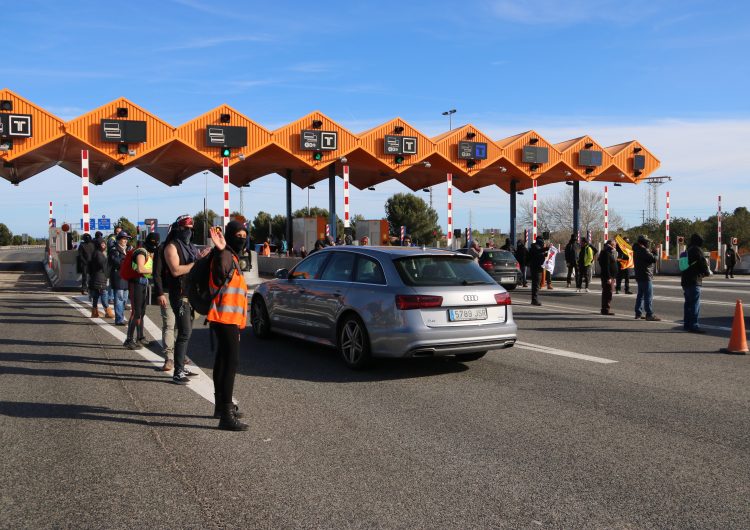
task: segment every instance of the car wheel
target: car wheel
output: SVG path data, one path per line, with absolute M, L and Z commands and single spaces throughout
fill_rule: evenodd
M 338 351 L 345 364 L 350 368 L 355 370 L 364 368 L 371 362 L 371 356 L 369 339 L 365 325 L 359 318 L 353 315 L 349 315 L 344 319 L 339 327 L 337 346 Z
M 464 362 L 468 362 L 478 360 L 486 355 L 487 351 L 483 351 L 481 352 L 470 353 L 462 354 L 457 354 L 455 357 L 457 361 Z
M 251 308 L 251 325 L 255 336 L 261 339 L 267 338 L 271 335 L 270 326 L 270 320 L 265 303 L 261 296 L 257 296 L 252 299 Z

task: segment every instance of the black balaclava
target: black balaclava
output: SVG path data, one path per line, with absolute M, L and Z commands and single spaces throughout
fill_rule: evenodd
M 160 237 L 158 233 L 152 232 L 147 235 L 144 245 L 148 252 L 153 253 L 155 252 L 158 246 L 160 241 Z
M 245 247 L 247 241 L 247 237 L 240 237 L 236 234 L 241 231 L 246 231 L 245 225 L 237 221 L 230 221 L 227 225 L 224 232 L 227 245 L 235 254 L 240 254 Z
M 183 243 L 188 244 L 191 242 L 193 234 L 193 229 L 186 227 L 179 227 L 175 233 L 175 237 L 181 240 Z
M 696 234 L 692 234 L 690 240 L 691 247 L 692 246 L 696 246 L 701 247 L 703 244 L 703 239 L 700 235 Z
M 88 243 L 92 241 L 92 238 L 90 234 L 88 233 L 84 233 L 82 237 L 82 239 L 84 243 Z

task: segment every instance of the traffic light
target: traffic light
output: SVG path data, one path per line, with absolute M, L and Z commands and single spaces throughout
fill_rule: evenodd
M 313 160 L 317 161 L 321 161 L 323 157 L 323 155 L 321 151 L 315 151 L 313 155 Z
M 128 149 L 128 144 L 124 143 L 119 143 L 117 147 L 117 150 L 118 154 L 122 154 L 123 155 L 128 154 L 129 148 Z
M 231 157 L 231 149 L 227 147 L 222 147 L 220 150 L 220 157 L 223 158 L 227 158 Z
M 395 157 L 395 163 L 398 164 L 402 164 L 404 161 L 404 157 L 399 155 Z

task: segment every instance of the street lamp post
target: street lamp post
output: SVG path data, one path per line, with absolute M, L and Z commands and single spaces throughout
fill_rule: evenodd
M 452 130 L 452 115 L 456 113 L 458 111 L 455 109 L 451 109 L 441 113 L 444 116 L 448 116 L 449 118 L 449 130 Z

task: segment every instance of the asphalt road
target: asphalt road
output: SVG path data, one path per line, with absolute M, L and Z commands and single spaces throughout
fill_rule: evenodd
M 73 293 L 51 293 L 41 284 L 0 290 L 0 446 L 0 527 L 344 528 L 750 528 L 749 357 L 716 353 L 727 344 L 735 298 L 750 295 L 750 279 L 720 280 L 706 284 L 701 322 L 712 327 L 706 336 L 681 332 L 681 289 L 673 279 L 658 280 L 655 306 L 664 323 L 633 320 L 633 296 L 616 295 L 613 318 L 598 315 L 599 293 L 578 294 L 566 289 L 543 291 L 541 308 L 528 305 L 528 289 L 512 292 L 521 346 L 489 353 L 483 360 L 464 364 L 442 359 L 378 362 L 368 373 L 347 371 L 330 350 L 284 338 L 261 341 L 244 331 L 236 394 L 251 431 L 235 434 L 216 430 L 211 403 L 199 394 L 211 386 L 207 378 L 185 389 L 154 370 L 158 350 L 137 352 L 122 349 L 118 329 L 83 316 Z M 210 377 L 212 362 L 206 328 L 197 320 L 189 356 Z M 158 311 L 150 306 L 150 319 L 159 324 Z

